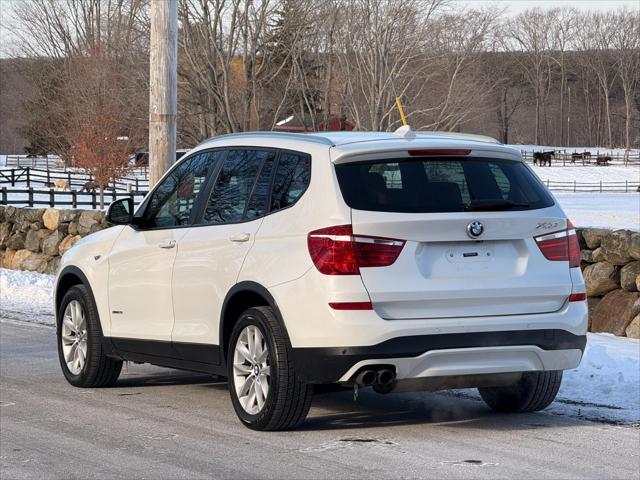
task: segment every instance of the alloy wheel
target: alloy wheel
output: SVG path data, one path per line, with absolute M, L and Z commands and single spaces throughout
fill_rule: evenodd
M 233 381 L 239 403 L 248 414 L 255 415 L 262 411 L 268 396 L 270 384 L 270 356 L 267 342 L 259 328 L 254 325 L 249 325 L 242 330 L 236 342 L 233 359 Z
M 87 352 L 87 329 L 84 309 L 81 303 L 76 300 L 72 300 L 67 306 L 64 312 L 61 329 L 61 339 L 64 358 L 68 369 L 74 375 L 79 375 L 82 371 L 86 362 Z

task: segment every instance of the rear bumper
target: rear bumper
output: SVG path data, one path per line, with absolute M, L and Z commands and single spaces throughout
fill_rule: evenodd
M 586 335 L 578 335 L 561 329 L 541 329 L 535 330 L 476 332 L 395 337 L 375 345 L 348 347 L 293 348 L 295 369 L 302 380 L 311 383 L 332 383 L 349 381 L 357 371 L 368 365 L 385 365 L 394 367 L 397 380 L 416 378 L 485 374 L 547 370 L 563 370 L 577 367 L 579 363 L 586 344 Z

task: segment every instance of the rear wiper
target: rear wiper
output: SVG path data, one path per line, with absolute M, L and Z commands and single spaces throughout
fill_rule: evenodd
M 529 203 L 519 203 L 508 200 L 498 199 L 487 199 L 485 200 L 472 200 L 464 205 L 466 211 L 481 211 L 502 210 L 506 210 L 511 208 L 518 207 L 524 208 L 529 207 Z

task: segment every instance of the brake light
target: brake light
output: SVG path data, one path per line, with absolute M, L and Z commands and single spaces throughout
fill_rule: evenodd
M 569 261 L 569 268 L 579 267 L 581 258 L 579 244 L 573 224 L 568 219 L 567 224 L 567 229 L 560 231 L 542 235 L 535 238 L 537 244 L 543 254 L 548 260 L 555 261 Z
M 321 229 L 313 231 L 308 234 L 308 247 L 310 255 L 316 267 L 321 273 L 329 275 L 356 275 L 360 273 L 360 268 L 389 266 L 395 262 L 403 248 L 405 241 L 380 237 L 353 235 L 352 225 L 340 225 Z
M 471 149 L 414 149 L 408 150 L 409 156 L 466 156 L 471 153 Z

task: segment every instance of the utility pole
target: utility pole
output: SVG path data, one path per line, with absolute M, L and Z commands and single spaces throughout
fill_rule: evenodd
M 149 183 L 152 188 L 176 159 L 177 73 L 177 0 L 150 0 L 151 33 L 150 38 L 150 92 L 149 115 Z

